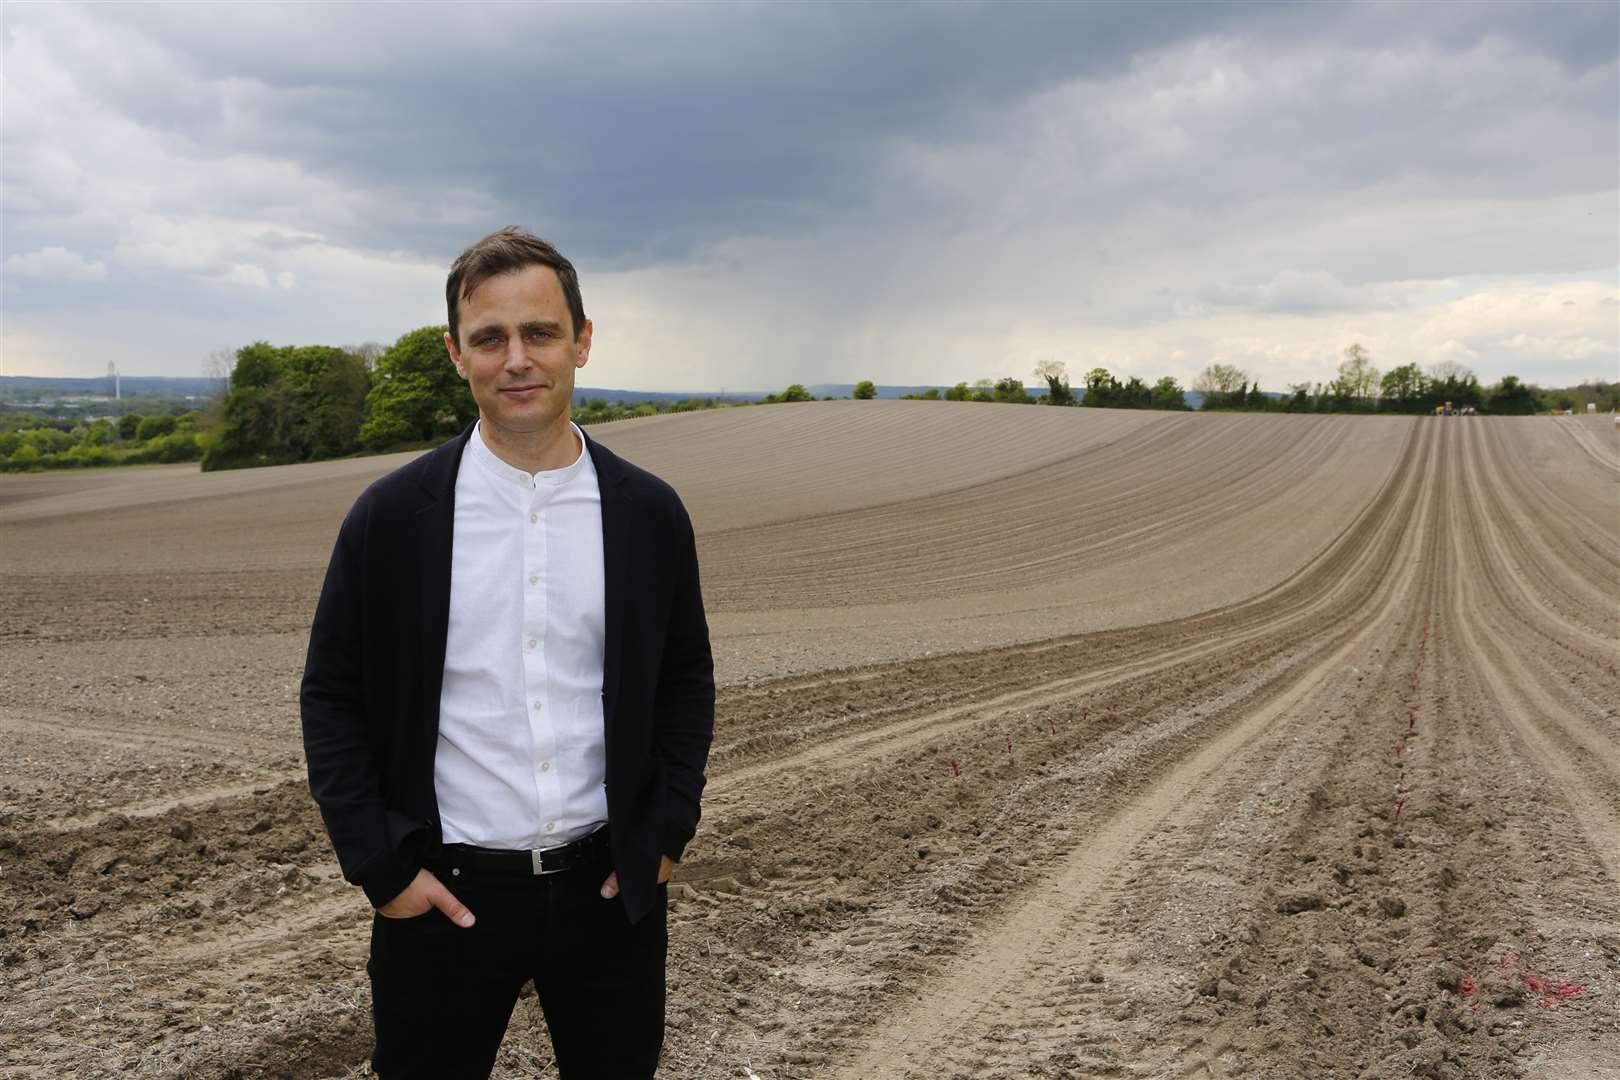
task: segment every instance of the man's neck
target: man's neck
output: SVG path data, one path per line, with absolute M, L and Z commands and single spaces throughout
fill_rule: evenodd
M 481 419 L 477 433 L 495 456 L 512 467 L 531 473 L 566 467 L 576 461 L 583 449 L 573 432 L 569 417 L 565 415 L 545 430 L 533 432 L 511 432 L 490 423 L 487 418 Z

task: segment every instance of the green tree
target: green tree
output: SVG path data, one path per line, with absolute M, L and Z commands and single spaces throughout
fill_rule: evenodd
M 972 400 L 982 402 L 994 402 L 995 383 L 986 377 L 976 380 L 973 386 Z
M 118 418 L 117 425 L 118 439 L 123 440 L 130 440 L 135 438 L 138 427 L 143 417 L 134 413 L 126 413 Z
M 252 385 L 232 389 L 226 396 L 221 437 L 203 463 L 204 470 L 286 463 L 299 459 L 290 448 L 292 403 L 285 387 L 273 382 L 267 385 Z
M 176 429 L 177 421 L 173 415 L 156 415 L 143 417 L 138 424 L 135 438 L 139 442 L 144 442 L 157 437 L 169 434 Z
M 1214 363 L 1207 366 L 1194 380 L 1193 389 L 1201 394 L 1203 399 L 1200 407 L 1204 409 L 1242 407 L 1246 405 L 1248 373 L 1234 365 L 1222 363 Z
M 936 401 L 941 399 L 940 390 L 936 387 L 930 387 L 919 395 L 919 400 L 925 400 Z
M 1088 407 L 1112 407 L 1116 405 L 1116 393 L 1119 388 L 1118 382 L 1107 369 L 1099 366 L 1088 372 L 1085 378 L 1085 390 L 1080 403 Z
M 1539 395 L 1536 388 L 1521 383 L 1517 376 L 1509 374 L 1504 376 L 1500 382 L 1491 389 L 1486 405 L 1490 413 L 1502 415 L 1531 415 L 1540 408 Z
M 349 453 L 354 449 L 369 380 L 363 360 L 331 346 L 273 346 L 261 341 L 239 349 L 221 412 L 219 436 L 203 459 L 203 468 L 210 469 L 304 461 Z M 154 451 L 160 460 L 188 460 L 201 445 L 195 429 L 203 422 L 202 414 L 190 414 L 184 431 L 173 416 L 162 436 L 181 435 Z M 136 433 L 144 438 L 145 421 Z
M 1422 408 L 1422 402 L 1427 390 L 1427 381 L 1415 362 L 1393 368 L 1381 377 L 1380 384 L 1380 395 L 1384 403 L 1406 411 L 1415 411 Z
M 1152 404 L 1152 389 L 1138 377 L 1133 375 L 1118 390 L 1116 395 L 1118 407 L 1131 408 L 1149 408 Z
M 1237 366 L 1221 363 L 1215 363 L 1206 367 L 1194 381 L 1193 389 L 1205 395 L 1230 395 L 1248 382 L 1248 374 Z
M 1189 408 L 1185 401 L 1184 392 L 1175 377 L 1165 376 L 1158 380 L 1151 389 L 1150 401 L 1152 409 L 1185 410 Z
M 49 456 L 65 452 L 75 444 L 75 440 L 68 432 L 53 428 L 38 428 L 24 431 L 20 433 L 24 443 L 32 446 L 43 456 Z
M 945 391 L 945 400 L 954 401 L 968 401 L 972 399 L 972 392 L 965 381 L 956 384 Z
M 1422 412 L 1430 412 L 1437 406 L 1450 402 L 1454 408 L 1472 407 L 1481 408 L 1484 404 L 1485 393 L 1472 370 L 1454 361 L 1447 360 L 1433 365 L 1428 369 L 1428 381 L 1426 393 L 1421 401 Z
M 94 467 L 115 464 L 115 458 L 112 450 L 109 446 L 80 443 L 71 447 L 66 451 L 56 456 L 56 464 L 67 465 L 74 467 Z
M 1607 412 L 1620 408 L 1620 382 L 1609 382 L 1599 379 L 1588 379 L 1574 388 L 1578 406 L 1583 411 L 1588 403 L 1594 405 L 1598 411 Z
M 465 381 L 457 374 L 444 343 L 445 326 L 429 326 L 405 333 L 377 359 L 374 379 L 365 401 L 358 439 L 361 444 L 374 451 L 401 444 L 427 442 L 459 432 L 478 416 L 477 406 Z
M 1036 377 L 1046 383 L 1048 387 L 1047 399 L 1050 404 L 1067 406 L 1075 404 L 1075 396 L 1070 386 L 1064 362 L 1052 358 L 1038 362 L 1033 372 Z
M 1379 371 L 1372 363 L 1369 352 L 1358 343 L 1354 343 L 1344 349 L 1344 360 L 1339 364 L 1336 384 L 1339 395 L 1363 406 L 1370 404 L 1376 399 L 1381 377 Z
M 875 398 L 876 394 L 876 390 L 874 382 L 870 380 L 864 380 L 855 384 L 852 395 L 855 399 L 862 400 L 870 400 Z
M 370 390 L 370 373 L 363 358 L 342 350 L 334 350 L 317 377 L 310 428 L 310 458 L 315 459 L 343 456 L 355 452 L 359 443 L 359 432 L 364 416 L 364 406 Z
M 1009 376 L 998 380 L 995 384 L 992 392 L 994 401 L 1002 403 L 1014 403 L 1027 404 L 1032 402 L 1021 380 L 1017 377 Z
M 779 400 L 783 402 L 801 402 L 815 400 L 804 385 L 795 383 L 788 386 L 781 394 Z
M 281 375 L 281 358 L 278 350 L 267 342 L 261 341 L 243 347 L 237 351 L 237 359 L 230 375 L 230 390 L 267 387 Z

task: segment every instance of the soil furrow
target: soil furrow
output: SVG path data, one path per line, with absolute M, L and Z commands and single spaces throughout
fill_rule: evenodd
M 1620 714 L 1613 666 L 1620 565 L 1609 429 L 1555 429 L 1538 420 L 1116 415 L 1108 412 L 871 402 L 697 414 L 608 427 L 603 439 L 677 484 L 697 521 L 723 674 L 704 820 L 671 889 L 670 1009 L 663 1075 L 814 1080 L 834 1075 L 1001 1078 L 1105 1076 L 1475 1080 L 1602 1075 L 1604 1045 L 1620 1032 Z M 369 1045 L 365 898 L 341 881 L 295 755 L 300 640 L 340 512 L 380 464 L 254 477 L 213 476 L 177 534 L 172 510 L 196 475 L 152 475 L 153 502 L 132 489 L 108 522 L 76 513 L 90 474 L 0 497 L 0 549 L 34 553 L 6 564 L 4 731 L 18 749 L 0 784 L 1 1076 L 361 1077 Z M 520 1001 L 495 1073 L 504 1080 L 553 1070 L 533 994 Z M 831 446 L 893 467 L 856 481 L 817 458 Z M 264 528 L 269 499 L 287 527 Z
M 1393 609 L 1397 589 L 1386 588 L 1374 612 L 1351 633 L 1334 636 L 1333 647 L 1279 681 L 1283 689 L 1261 705 L 1250 704 L 1239 721 L 1205 744 L 1156 785 L 1127 804 L 1067 855 L 1058 870 L 1021 898 L 1014 912 L 950 966 L 933 990 L 895 1015 L 837 1075 L 847 1076 L 888 1075 L 928 1076 L 946 1060 L 972 1073 L 994 1055 L 984 1044 L 995 1041 L 985 1016 L 1024 1012 L 1050 997 L 1052 981 L 1030 967 L 1054 965 L 1053 956 L 1078 949 L 1078 955 L 1058 961 L 1070 983 L 1091 978 L 1083 969 L 1090 950 L 1085 931 L 1107 900 L 1105 883 L 1150 833 L 1218 817 L 1222 787 L 1211 774 L 1241 768 L 1240 753 L 1249 744 L 1262 741 L 1269 728 L 1305 702 L 1361 648 Z M 1072 1052 L 1061 1047 L 1051 1052 L 1059 1057 Z M 1355 620 L 1356 609 L 1345 612 L 1347 620 Z M 1025 1020 L 1019 1032 L 1026 1035 L 1030 1025 Z

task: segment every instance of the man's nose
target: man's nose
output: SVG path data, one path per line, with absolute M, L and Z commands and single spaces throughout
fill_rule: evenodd
M 532 362 L 527 353 L 522 335 L 516 335 L 509 340 L 507 347 L 505 359 L 505 367 L 510 370 L 524 370 L 532 366 Z

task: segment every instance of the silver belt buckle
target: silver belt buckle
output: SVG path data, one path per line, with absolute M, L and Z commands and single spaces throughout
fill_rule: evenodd
M 537 875 L 551 874 L 560 872 L 566 867 L 545 868 L 543 855 L 546 850 L 556 851 L 557 847 L 550 849 L 531 849 L 532 874 Z M 565 847 L 568 845 L 561 845 L 558 847 Z

